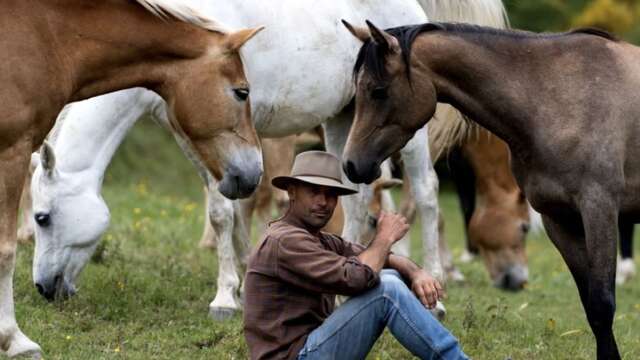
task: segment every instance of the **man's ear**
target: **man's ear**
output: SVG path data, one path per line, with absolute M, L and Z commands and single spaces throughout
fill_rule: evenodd
M 295 186 L 292 184 L 288 184 L 287 187 L 287 193 L 290 201 L 294 201 L 295 199 Z

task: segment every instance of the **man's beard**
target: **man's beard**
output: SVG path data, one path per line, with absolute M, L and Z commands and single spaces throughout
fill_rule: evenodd
M 333 210 L 327 209 L 318 209 L 316 210 L 309 210 L 305 215 L 302 220 L 310 227 L 318 230 L 323 228 L 330 220 L 333 214 Z

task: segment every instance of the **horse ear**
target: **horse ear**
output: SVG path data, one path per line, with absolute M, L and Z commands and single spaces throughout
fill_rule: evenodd
M 366 19 L 366 23 L 369 28 L 373 41 L 379 45 L 385 47 L 389 51 L 395 53 L 400 53 L 400 46 L 398 40 L 393 36 L 389 34 L 383 30 L 378 29 L 373 23 Z
M 225 41 L 225 45 L 227 49 L 231 52 L 236 52 L 248 41 L 258 33 L 264 29 L 264 26 L 260 26 L 260 27 L 248 29 L 244 29 L 228 34 Z
M 41 148 L 39 158 L 40 158 L 40 162 L 43 168 L 48 175 L 52 174 L 55 168 L 55 157 L 53 149 L 47 141 L 44 142 Z
M 363 43 L 371 38 L 371 34 L 370 33 L 366 28 L 356 27 L 355 27 L 346 21 L 347 20 L 342 19 L 341 21 L 343 24 L 352 35 L 358 39 Z

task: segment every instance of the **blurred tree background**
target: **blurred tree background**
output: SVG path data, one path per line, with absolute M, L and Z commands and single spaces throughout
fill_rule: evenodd
M 509 15 L 512 27 L 539 32 L 553 32 L 564 31 L 575 27 L 594 26 L 612 32 L 617 36 L 640 46 L 640 0 L 510 0 L 503 0 Z

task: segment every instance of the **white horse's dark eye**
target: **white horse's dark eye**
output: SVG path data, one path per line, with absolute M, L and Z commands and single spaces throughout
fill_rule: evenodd
M 372 90 L 371 95 L 372 99 L 379 100 L 384 100 L 388 98 L 388 96 L 387 87 L 377 87 Z
M 46 227 L 46 226 L 50 225 L 50 215 L 46 213 L 36 213 L 34 216 L 34 218 L 37 224 L 42 227 Z
M 234 94 L 237 100 L 242 101 L 246 101 L 249 95 L 249 89 L 247 88 L 236 88 L 234 89 L 233 90 Z
M 368 225 L 372 228 L 377 228 L 377 225 L 378 221 L 377 217 L 370 215 L 372 214 L 367 214 L 367 219 Z

